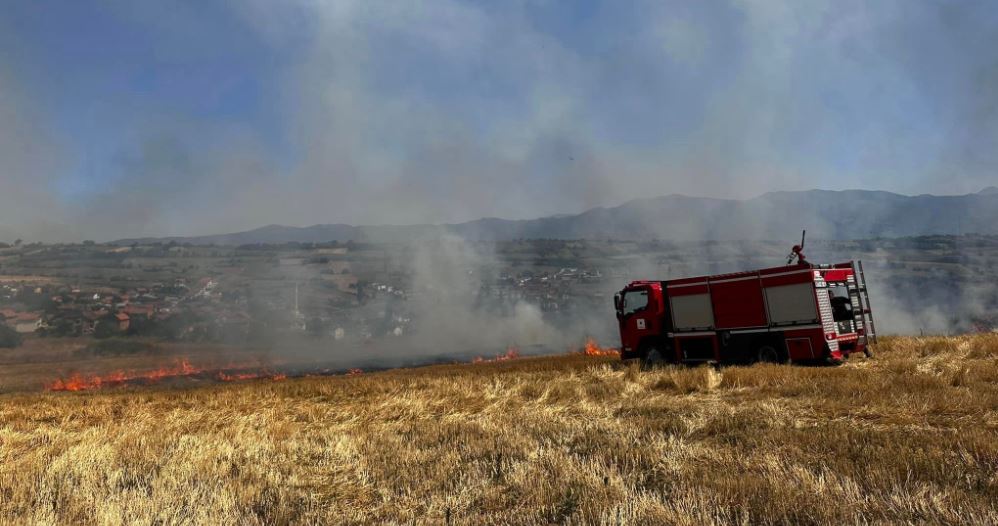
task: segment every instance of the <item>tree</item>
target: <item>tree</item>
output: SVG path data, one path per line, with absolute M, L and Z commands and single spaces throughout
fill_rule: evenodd
M 23 341 L 23 337 L 12 328 L 4 324 L 0 323 L 0 348 L 12 348 L 20 346 Z
M 108 317 L 97 321 L 94 330 L 94 337 L 99 339 L 111 337 L 118 332 L 116 323 L 113 318 Z
M 47 335 L 59 337 L 76 336 L 80 336 L 82 327 L 78 324 L 75 324 L 68 320 L 64 319 L 57 319 L 50 323 Z
M 145 316 L 137 315 L 130 318 L 129 326 L 126 332 L 127 335 L 148 335 L 154 333 L 157 329 L 155 321 Z

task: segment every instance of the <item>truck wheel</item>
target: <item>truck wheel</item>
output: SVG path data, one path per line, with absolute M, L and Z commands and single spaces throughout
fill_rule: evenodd
M 783 358 L 778 349 L 771 345 L 767 344 L 762 346 L 758 349 L 756 358 L 758 362 L 763 363 L 774 363 L 772 364 L 786 363 L 787 360 Z
M 647 370 L 662 366 L 665 362 L 665 358 L 661 352 L 657 347 L 651 346 L 646 349 L 642 356 L 642 367 Z

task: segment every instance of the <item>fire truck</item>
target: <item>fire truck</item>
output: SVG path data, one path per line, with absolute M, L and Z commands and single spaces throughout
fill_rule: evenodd
M 658 281 L 633 281 L 615 295 L 614 302 L 620 330 L 622 359 L 640 358 L 647 367 L 664 363 L 686 363 L 819 362 L 840 363 L 851 354 L 862 352 L 870 356 L 869 344 L 877 341 L 862 261 L 817 265 L 809 263 L 803 256 L 803 237 L 800 245 L 795 246 L 785 266 L 725 274 Z

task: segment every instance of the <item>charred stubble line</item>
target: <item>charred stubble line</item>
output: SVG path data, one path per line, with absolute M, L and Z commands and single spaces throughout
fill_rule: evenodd
M 474 366 L 442 366 L 343 378 L 320 378 L 210 386 L 196 389 L 142 389 L 80 394 L 25 394 L 0 396 L 0 521 L 7 523 L 215 523 L 222 524 L 345 523 L 505 523 L 546 524 L 553 522 L 631 524 L 927 522 L 957 524 L 998 522 L 998 432 L 998 334 L 949 338 L 884 338 L 874 360 L 858 360 L 837 368 L 786 367 L 672 368 L 646 372 L 610 360 L 580 356 L 530 359 Z

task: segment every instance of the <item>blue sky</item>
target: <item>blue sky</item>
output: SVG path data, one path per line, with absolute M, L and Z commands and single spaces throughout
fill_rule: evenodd
M 635 197 L 675 193 L 745 199 L 771 190 L 868 188 L 908 193 L 966 194 L 998 182 L 998 4 L 993 2 L 715 1 L 702 2 L 513 0 L 506 2 L 444 0 L 428 2 L 211 0 L 169 2 L 68 0 L 6 3 L 0 18 L 0 238 L 16 235 L 46 240 L 225 232 L 268 224 L 452 222 L 487 216 L 526 218 L 617 204 Z

